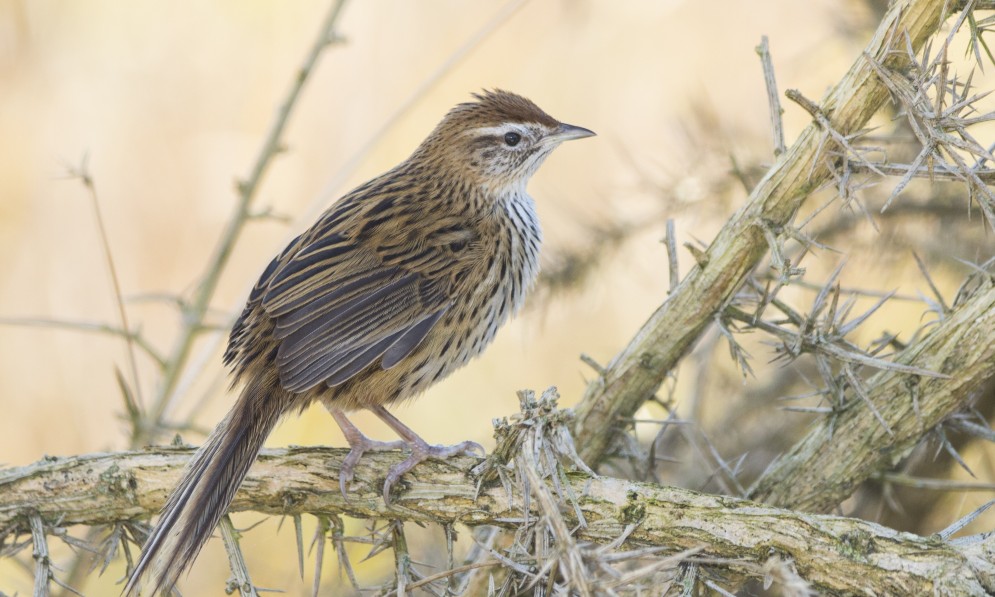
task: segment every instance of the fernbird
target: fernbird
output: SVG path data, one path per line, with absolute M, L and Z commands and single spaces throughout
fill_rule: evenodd
M 224 360 L 242 390 L 232 409 L 194 455 L 151 532 L 124 592 L 132 595 L 151 565 L 153 591 L 168 591 L 196 557 L 230 503 L 269 433 L 284 414 L 303 410 L 314 401 L 324 404 L 341 428 L 351 448 L 338 474 L 343 496 L 364 451 L 408 447 L 410 455 L 387 472 L 382 495 L 389 502 L 392 485 L 424 459 L 484 450 L 472 441 L 450 446 L 430 445 L 386 410 L 384 406 L 413 397 L 481 353 L 503 323 L 520 308 L 537 275 L 541 234 L 534 203 L 525 186 L 547 156 L 563 141 L 595 135 L 591 130 L 559 122 L 523 96 L 499 90 L 483 92 L 451 109 L 411 156 L 391 170 L 351 191 L 330 207 L 313 226 L 295 239 L 267 265 L 231 332 Z M 368 439 L 346 417 L 347 410 L 370 409 L 400 436 L 401 441 L 381 442 Z

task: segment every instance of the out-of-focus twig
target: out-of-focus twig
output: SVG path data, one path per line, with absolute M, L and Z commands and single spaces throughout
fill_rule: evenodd
M 140 412 L 142 405 L 142 392 L 135 352 L 136 334 L 132 332 L 129 322 L 122 292 L 114 261 L 106 228 L 100 207 L 100 203 L 94 180 L 88 168 L 88 161 L 85 157 L 80 167 L 72 173 L 79 178 L 86 189 L 90 197 L 104 256 L 107 264 L 121 329 L 124 333 L 127 350 L 129 369 L 131 376 L 131 393 L 126 392 L 126 398 L 129 412 Z M 131 399 L 132 393 L 135 399 Z
M 784 137 L 782 116 L 783 112 L 780 103 L 770 50 L 768 37 L 764 35 L 761 39 L 760 45 L 756 47 L 756 51 L 760 57 L 764 75 L 770 113 L 772 136 L 774 147 L 774 156 L 779 157 L 786 149 Z
M 245 225 L 252 217 L 252 207 L 264 175 L 275 157 L 283 150 L 281 140 L 287 123 L 305 84 L 310 78 L 323 51 L 338 38 L 334 31 L 346 0 L 335 0 L 319 30 L 318 35 L 293 79 L 290 89 L 282 102 L 249 175 L 237 185 L 238 197 L 227 225 L 211 258 L 208 262 L 191 301 L 182 306 L 182 328 L 166 360 L 167 364 L 155 398 L 147 414 L 152 424 L 145 426 L 151 433 L 155 431 L 174 398 L 174 394 L 196 339 L 203 328 L 204 319 L 224 268 Z
M 44 318 L 0 317 L 0 325 L 10 326 L 39 327 L 61 329 L 65 329 L 111 335 L 129 339 L 161 368 L 165 366 L 165 359 L 141 334 L 105 323 Z

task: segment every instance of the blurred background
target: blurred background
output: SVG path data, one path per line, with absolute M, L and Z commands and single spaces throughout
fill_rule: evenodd
M 231 404 L 220 357 L 228 325 L 267 261 L 336 197 L 405 158 L 450 107 L 482 88 L 503 88 L 528 96 L 557 119 L 593 129 L 599 136 L 560 148 L 530 183 L 546 233 L 544 282 L 523 314 L 504 329 L 483 357 L 395 413 L 432 443 L 474 440 L 491 447 L 491 419 L 518 412 L 517 389 L 559 386 L 565 407 L 576 403 L 592 373 L 579 354 L 607 364 L 667 295 L 668 277 L 663 221 L 674 219 L 678 243 L 708 243 L 773 159 L 767 98 L 755 46 L 768 35 L 780 91 L 793 87 L 815 102 L 843 74 L 875 28 L 882 2 L 712 1 L 613 2 L 586 0 L 492 2 L 366 0 L 347 3 L 336 30 L 343 39 L 323 55 L 288 124 L 284 152 L 267 172 L 255 207 L 279 217 L 250 221 L 222 273 L 207 322 L 220 328 L 200 335 L 165 416 L 178 424 L 192 423 L 183 440 L 198 445 Z M 91 196 L 74 173 L 85 167 L 93 179 L 130 322 L 158 352 L 169 355 L 182 323 L 175 297 L 189 299 L 233 211 L 236 181 L 247 176 L 283 98 L 329 7 L 327 0 L 282 3 L 223 0 L 210 3 L 0 0 L 0 319 L 0 458 L 5 466 L 25 465 L 43 457 L 126 449 L 131 438 L 115 368 L 133 383 L 123 340 L 108 334 L 41 325 L 52 321 L 120 325 Z M 952 258 L 983 259 L 991 254 L 991 238 L 960 197 L 950 218 L 881 218 L 876 229 L 860 218 L 836 232 L 830 243 L 846 254 L 842 285 L 917 297 L 930 292 L 910 253 L 919 250 L 949 302 L 967 269 Z M 727 359 L 690 362 L 660 394 L 679 412 L 739 437 L 785 415 L 803 432 L 810 415 L 784 414 L 776 398 L 797 392 L 760 339 L 746 340 L 756 377 L 744 379 Z M 309 595 L 311 580 L 297 577 L 292 526 L 271 518 L 244 540 L 256 583 Z M 920 533 L 936 532 L 992 496 L 956 492 L 919 513 L 890 519 L 883 499 L 856 513 Z M 345 444 L 330 417 L 317 407 L 280 425 L 266 445 Z M 886 330 L 907 337 L 923 322 L 923 302 L 895 301 L 852 335 L 863 346 Z M 210 543 L 184 585 L 219 587 L 229 575 L 221 544 Z M 0 593 L 31 593 L 30 559 L 0 561 Z M 105 573 L 73 576 L 74 586 L 88 595 L 111 594 L 125 567 L 119 562 Z M 148 404 L 162 376 L 154 361 L 139 353 L 137 393 Z M 813 284 L 825 279 L 842 257 L 829 251 L 805 258 Z M 356 566 L 362 583 L 380 583 L 393 572 L 390 556 Z M 788 145 L 811 117 L 787 102 L 783 119 Z M 990 453 L 977 449 L 964 454 L 978 476 L 992 481 Z M 355 422 L 374 437 L 391 438 L 374 417 L 358 413 Z M 729 350 L 711 334 L 698 350 L 725 357 Z M 730 411 L 718 395 L 763 396 Z M 441 529 L 426 529 L 418 535 L 426 546 L 442 540 Z M 758 470 L 781 448 L 775 443 L 755 457 Z M 854 215 L 834 204 L 823 217 L 845 219 Z M 681 273 L 692 267 L 691 254 L 680 249 Z M 330 567 L 324 576 L 330 588 L 343 582 Z M 898 127 L 885 114 L 875 122 L 886 131 Z M 716 491 L 703 478 L 687 486 Z M 667 416 L 650 405 L 644 418 Z M 636 428 L 648 442 L 658 430 Z M 235 522 L 248 525 L 262 517 L 242 516 Z M 68 570 L 71 553 L 56 551 Z M 800 308 L 814 296 L 797 292 Z M 990 90 L 980 73 L 975 85 Z

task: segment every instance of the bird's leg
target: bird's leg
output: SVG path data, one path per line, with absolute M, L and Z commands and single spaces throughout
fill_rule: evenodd
M 325 405 L 341 429 L 351 449 L 343 462 L 339 472 L 340 489 L 344 498 L 347 499 L 347 485 L 354 478 L 354 468 L 364 453 L 368 451 L 378 451 L 405 448 L 408 444 L 404 441 L 398 440 L 387 442 L 373 440 L 364 435 L 346 416 L 344 412 L 336 408 L 329 407 Z
M 391 414 L 382 405 L 368 408 L 394 430 L 404 441 L 412 452 L 407 459 L 395 465 L 389 470 L 385 481 L 383 493 L 385 503 L 390 504 L 390 491 L 393 485 L 405 474 L 410 471 L 418 464 L 428 459 L 445 459 L 458 454 L 474 455 L 477 451 L 481 456 L 485 455 L 485 450 L 480 444 L 470 441 L 465 441 L 451 446 L 439 445 L 430 445 L 412 430 Z

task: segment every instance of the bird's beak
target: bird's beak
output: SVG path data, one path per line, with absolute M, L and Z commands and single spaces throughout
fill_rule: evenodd
M 558 142 L 588 137 L 597 135 L 592 131 L 582 127 L 561 123 L 549 137 Z

